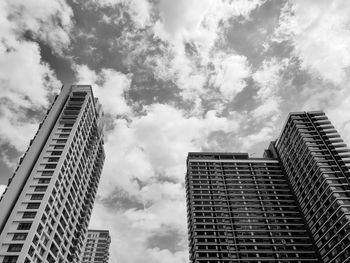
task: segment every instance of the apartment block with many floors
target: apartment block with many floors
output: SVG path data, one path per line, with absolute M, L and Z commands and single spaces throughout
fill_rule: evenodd
M 187 170 L 186 179 L 187 201 L 188 227 L 190 254 L 190 263 L 275 262 L 319 262 L 317 253 L 306 227 L 291 190 L 278 160 L 271 158 L 250 158 L 244 153 L 189 153 L 187 160 Z
M 296 112 L 290 114 L 279 138 L 271 147 L 275 153 L 274 155 L 279 157 L 301 209 L 322 258 L 322 262 L 333 263 L 341 263 L 350 261 L 350 151 L 332 124 L 323 112 Z
M 264 154 L 264 158 L 249 158 L 248 154 L 236 153 L 188 153 L 186 182 L 190 257 L 191 263 L 230 262 L 313 262 L 336 263 L 350 262 L 350 151 L 325 114 L 319 111 L 311 112 L 295 112 L 290 114 L 277 140 L 271 144 Z
M 85 240 L 83 251 L 80 262 L 83 263 L 108 263 L 109 259 L 109 247 L 111 242 L 111 238 L 108 230 L 88 230 L 88 232 L 87 236 Z
M 35 136 L 31 141 L 0 201 L 0 263 L 32 263 L 77 262 L 83 246 L 104 160 L 102 116 L 101 106 L 93 95 L 91 86 L 85 85 L 64 86 L 56 98 L 41 124 Z

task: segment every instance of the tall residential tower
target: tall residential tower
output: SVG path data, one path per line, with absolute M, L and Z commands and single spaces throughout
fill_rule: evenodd
M 338 133 L 323 112 L 297 112 L 290 114 L 279 138 L 270 148 L 274 151 L 274 155 L 279 157 L 308 226 L 315 241 L 323 262 L 332 262 L 341 263 L 350 261 L 350 152 Z
M 186 188 L 187 194 L 190 259 L 192 263 L 255 262 L 310 262 L 341 263 L 350 261 L 350 151 L 323 112 L 297 112 L 290 114 L 279 138 L 270 144 L 269 149 L 265 151 L 264 158 L 249 158 L 248 154 L 226 153 L 189 153 L 187 161 Z
M 77 262 L 83 246 L 105 156 L 103 147 L 102 114 L 101 106 L 93 95 L 91 86 L 74 86 L 63 87 L 48 111 L 36 134 L 22 158 L 0 202 L 0 262 L 4 263 Z
M 89 228 L 87 236 L 85 240 L 83 251 L 80 262 L 83 263 L 108 263 L 109 259 L 109 247 L 111 242 L 111 238 L 108 230 L 90 230 Z
M 319 262 L 313 244 L 288 184 L 287 180 L 277 159 L 267 158 L 249 158 L 248 154 L 236 153 L 189 153 L 187 161 L 186 185 L 187 191 L 190 261 L 192 263 L 265 262 Z

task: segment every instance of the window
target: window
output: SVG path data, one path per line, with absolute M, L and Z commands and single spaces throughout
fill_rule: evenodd
M 40 205 L 41 204 L 37 202 L 35 203 L 28 203 L 27 208 L 28 209 L 38 209 Z
M 51 263 L 55 263 L 55 258 L 50 254 L 48 254 L 47 258 L 47 262 Z
M 50 157 L 49 159 L 48 157 L 48 162 L 58 162 L 59 161 L 59 157 Z
M 50 178 L 45 178 L 43 179 L 39 179 L 38 183 L 41 184 L 49 184 L 50 180 Z
M 17 230 L 29 230 L 32 224 L 33 223 L 19 223 L 19 226 L 18 224 Z
M 45 192 L 47 188 L 47 186 L 36 186 L 34 190 L 36 192 Z
M 44 196 L 44 194 L 32 194 L 31 199 L 32 200 L 42 200 Z
M 2 262 L 5 263 L 16 263 L 18 258 L 18 256 L 5 256 Z
M 36 214 L 36 212 L 24 212 L 23 215 L 22 219 L 23 218 L 34 218 Z
M 73 96 L 76 96 L 85 97 L 87 93 L 86 92 L 76 91 L 77 92 L 73 92 Z
M 29 255 L 32 256 L 33 256 L 35 249 L 31 246 L 28 252 Z
M 45 169 L 55 169 L 57 165 L 58 164 L 46 164 L 45 167 Z
M 27 233 L 15 233 L 12 240 L 25 240 L 27 236 Z
M 64 145 L 56 145 L 55 144 L 54 149 L 64 149 Z
M 37 233 L 40 235 L 41 234 L 43 229 L 43 226 L 40 222 L 37 229 Z M 47 221 L 46 220 L 46 216 L 44 214 L 42 217 L 42 221 Z M 43 219 L 44 217 L 44 220 Z
M 22 248 L 23 244 L 10 244 L 8 248 L 7 252 L 20 252 Z
M 70 100 L 70 102 L 82 102 L 86 99 L 83 97 L 71 97 Z
M 55 171 L 43 171 L 41 175 L 44 176 L 52 176 L 54 172 Z
M 34 243 L 32 244 L 38 245 L 39 237 L 38 239 L 37 235 L 35 235 L 32 242 Z

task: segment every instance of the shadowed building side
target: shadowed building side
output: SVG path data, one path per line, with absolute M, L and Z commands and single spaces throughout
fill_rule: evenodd
M 312 242 L 285 176 L 277 159 L 269 158 L 249 158 L 247 153 L 189 153 L 187 160 L 186 186 L 189 242 L 191 263 L 252 262 L 319 262 Z

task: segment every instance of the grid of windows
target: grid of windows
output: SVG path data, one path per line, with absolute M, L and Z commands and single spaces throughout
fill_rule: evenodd
M 346 146 L 333 126 L 323 112 L 302 112 L 300 113 L 292 113 L 289 117 L 279 139 L 275 144 L 275 148 L 282 162 L 297 198 L 299 204 L 324 262 L 345 262 L 350 260 L 350 174 L 349 170 L 350 164 L 350 151 Z
M 253 262 L 318 262 L 315 251 L 293 196 L 289 188 L 278 161 L 273 159 L 249 159 L 248 155 L 238 154 L 236 159 L 234 154 L 206 153 L 190 153 L 188 157 L 186 181 L 190 255 L 190 261 L 194 263 Z
M 16 225 L 17 231 L 8 233 L 12 241 L 1 243 L 0 262 L 17 262 L 21 257 L 21 262 L 47 263 L 60 262 L 78 262 L 79 256 L 82 250 L 104 160 L 103 139 L 100 116 L 100 107 L 93 97 L 90 88 L 73 87 L 47 142 L 37 161 L 26 185 L 26 192 L 17 201 L 19 209 L 13 212 L 13 221 L 7 223 Z
M 108 263 L 109 257 L 109 248 L 111 240 L 109 233 L 109 231 L 105 230 L 89 230 L 86 238 L 82 255 L 80 262 L 81 263 L 92 263 L 96 262 L 101 263 Z

